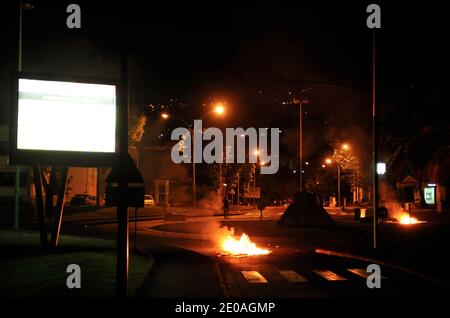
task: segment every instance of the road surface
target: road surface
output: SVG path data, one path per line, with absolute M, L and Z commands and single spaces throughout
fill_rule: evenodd
M 254 241 L 272 251 L 270 255 L 250 257 L 237 257 L 223 256 L 217 243 L 205 236 L 193 233 L 174 233 L 154 230 L 154 226 L 164 224 L 163 220 L 148 220 L 137 223 L 137 241 L 140 248 L 152 253 L 155 260 L 155 265 L 149 278 L 139 293 L 139 297 L 186 298 L 204 297 L 211 298 L 231 297 L 254 298 L 264 297 L 291 298 L 400 298 L 440 295 L 448 295 L 448 290 L 427 281 L 394 269 L 381 266 L 381 289 L 371 289 L 367 287 L 367 267 L 369 263 L 340 257 L 316 254 L 313 249 L 308 249 L 295 238 L 263 237 L 253 237 Z M 102 224 L 86 227 L 71 226 L 68 231 L 103 237 L 108 236 L 112 238 L 116 230 L 116 224 Z M 228 222 L 236 222 L 242 227 L 261 224 L 258 211 L 252 211 L 242 215 L 232 216 Z M 220 217 L 189 217 L 184 221 L 166 223 L 179 226 L 190 222 L 199 224 L 224 220 Z M 263 218 L 267 221 L 278 219 L 283 212 L 283 208 L 267 208 L 264 212 Z M 351 213 L 332 211 L 331 216 L 336 219 L 340 218 L 349 223 L 353 222 Z M 134 223 L 130 223 L 131 245 L 133 242 Z M 302 242 L 309 238 L 307 233 Z M 311 245 L 316 244 L 311 238 Z

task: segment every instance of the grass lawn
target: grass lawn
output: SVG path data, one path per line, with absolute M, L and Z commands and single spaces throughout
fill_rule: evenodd
M 115 241 L 72 236 L 61 236 L 59 246 L 56 251 L 43 251 L 40 247 L 39 233 L 27 231 L 0 230 L 0 298 L 8 297 L 45 298 L 102 298 L 115 297 L 115 272 L 116 264 Z M 153 261 L 151 257 L 132 254 L 130 258 L 129 273 L 129 297 L 134 294 L 151 268 Z M 66 269 L 69 264 L 78 264 L 81 269 L 81 289 L 69 289 L 66 285 L 67 274 Z

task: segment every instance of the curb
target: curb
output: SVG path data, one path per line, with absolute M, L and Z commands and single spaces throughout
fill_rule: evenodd
M 348 253 L 329 250 L 317 248 L 314 253 L 345 258 L 376 264 L 377 264 L 394 269 L 398 271 L 406 273 L 417 278 L 422 279 L 450 290 L 450 284 L 442 281 L 436 278 L 406 267 L 388 262 L 373 258 Z
M 219 279 L 219 283 L 221 287 L 223 294 L 224 298 L 230 298 L 230 293 L 225 282 L 225 280 L 219 267 L 218 263 L 215 260 L 214 263 L 214 268 L 217 274 Z
M 146 274 L 143 277 L 141 282 L 139 286 L 132 295 L 130 295 L 126 298 L 139 298 L 143 297 L 142 292 L 142 290 L 144 286 L 150 277 L 154 267 L 155 261 L 155 260 L 152 254 L 144 249 L 140 247 L 137 247 L 136 250 L 137 254 L 141 254 L 146 256 L 149 257 L 150 261 L 150 267 Z

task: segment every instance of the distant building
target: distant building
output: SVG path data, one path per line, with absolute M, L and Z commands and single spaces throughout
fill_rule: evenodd
M 86 194 L 97 198 L 97 182 L 98 184 L 97 175 L 97 168 L 93 168 L 89 167 L 88 168 L 82 167 L 70 167 L 68 171 L 68 175 L 66 193 L 65 199 L 68 203 L 74 195 L 81 194 Z
M 138 168 L 144 179 L 146 191 L 147 194 L 155 195 L 155 185 L 156 181 L 169 180 L 169 202 L 171 205 L 175 205 L 188 202 L 192 200 L 192 192 L 191 183 L 192 181 L 189 175 L 188 170 L 191 165 L 183 165 L 175 164 L 171 158 L 171 147 L 167 146 L 162 146 L 158 147 L 141 147 L 136 155 Z M 156 204 L 158 199 L 155 197 Z M 133 152 L 131 152 L 132 158 L 133 156 Z

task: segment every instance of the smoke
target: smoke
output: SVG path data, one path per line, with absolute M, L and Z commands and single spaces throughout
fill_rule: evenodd
M 400 220 L 402 216 L 405 212 L 401 204 L 398 200 L 395 195 L 395 193 L 391 186 L 387 183 L 386 182 L 382 182 L 380 187 L 380 191 L 381 197 L 384 202 L 384 206 L 388 209 L 389 216 L 390 218 L 394 218 L 398 220 Z
M 202 225 L 202 227 L 200 231 L 200 234 L 206 239 L 210 240 L 214 242 L 216 246 L 222 246 L 222 243 L 230 236 L 234 236 L 235 231 L 233 227 L 224 226 L 219 222 L 207 222 L 206 224 Z
M 198 202 L 198 206 L 203 209 L 210 209 L 215 211 L 216 212 L 220 211 L 222 208 L 222 201 L 220 196 L 217 192 L 213 191 L 210 191 L 206 193 L 206 195 Z

